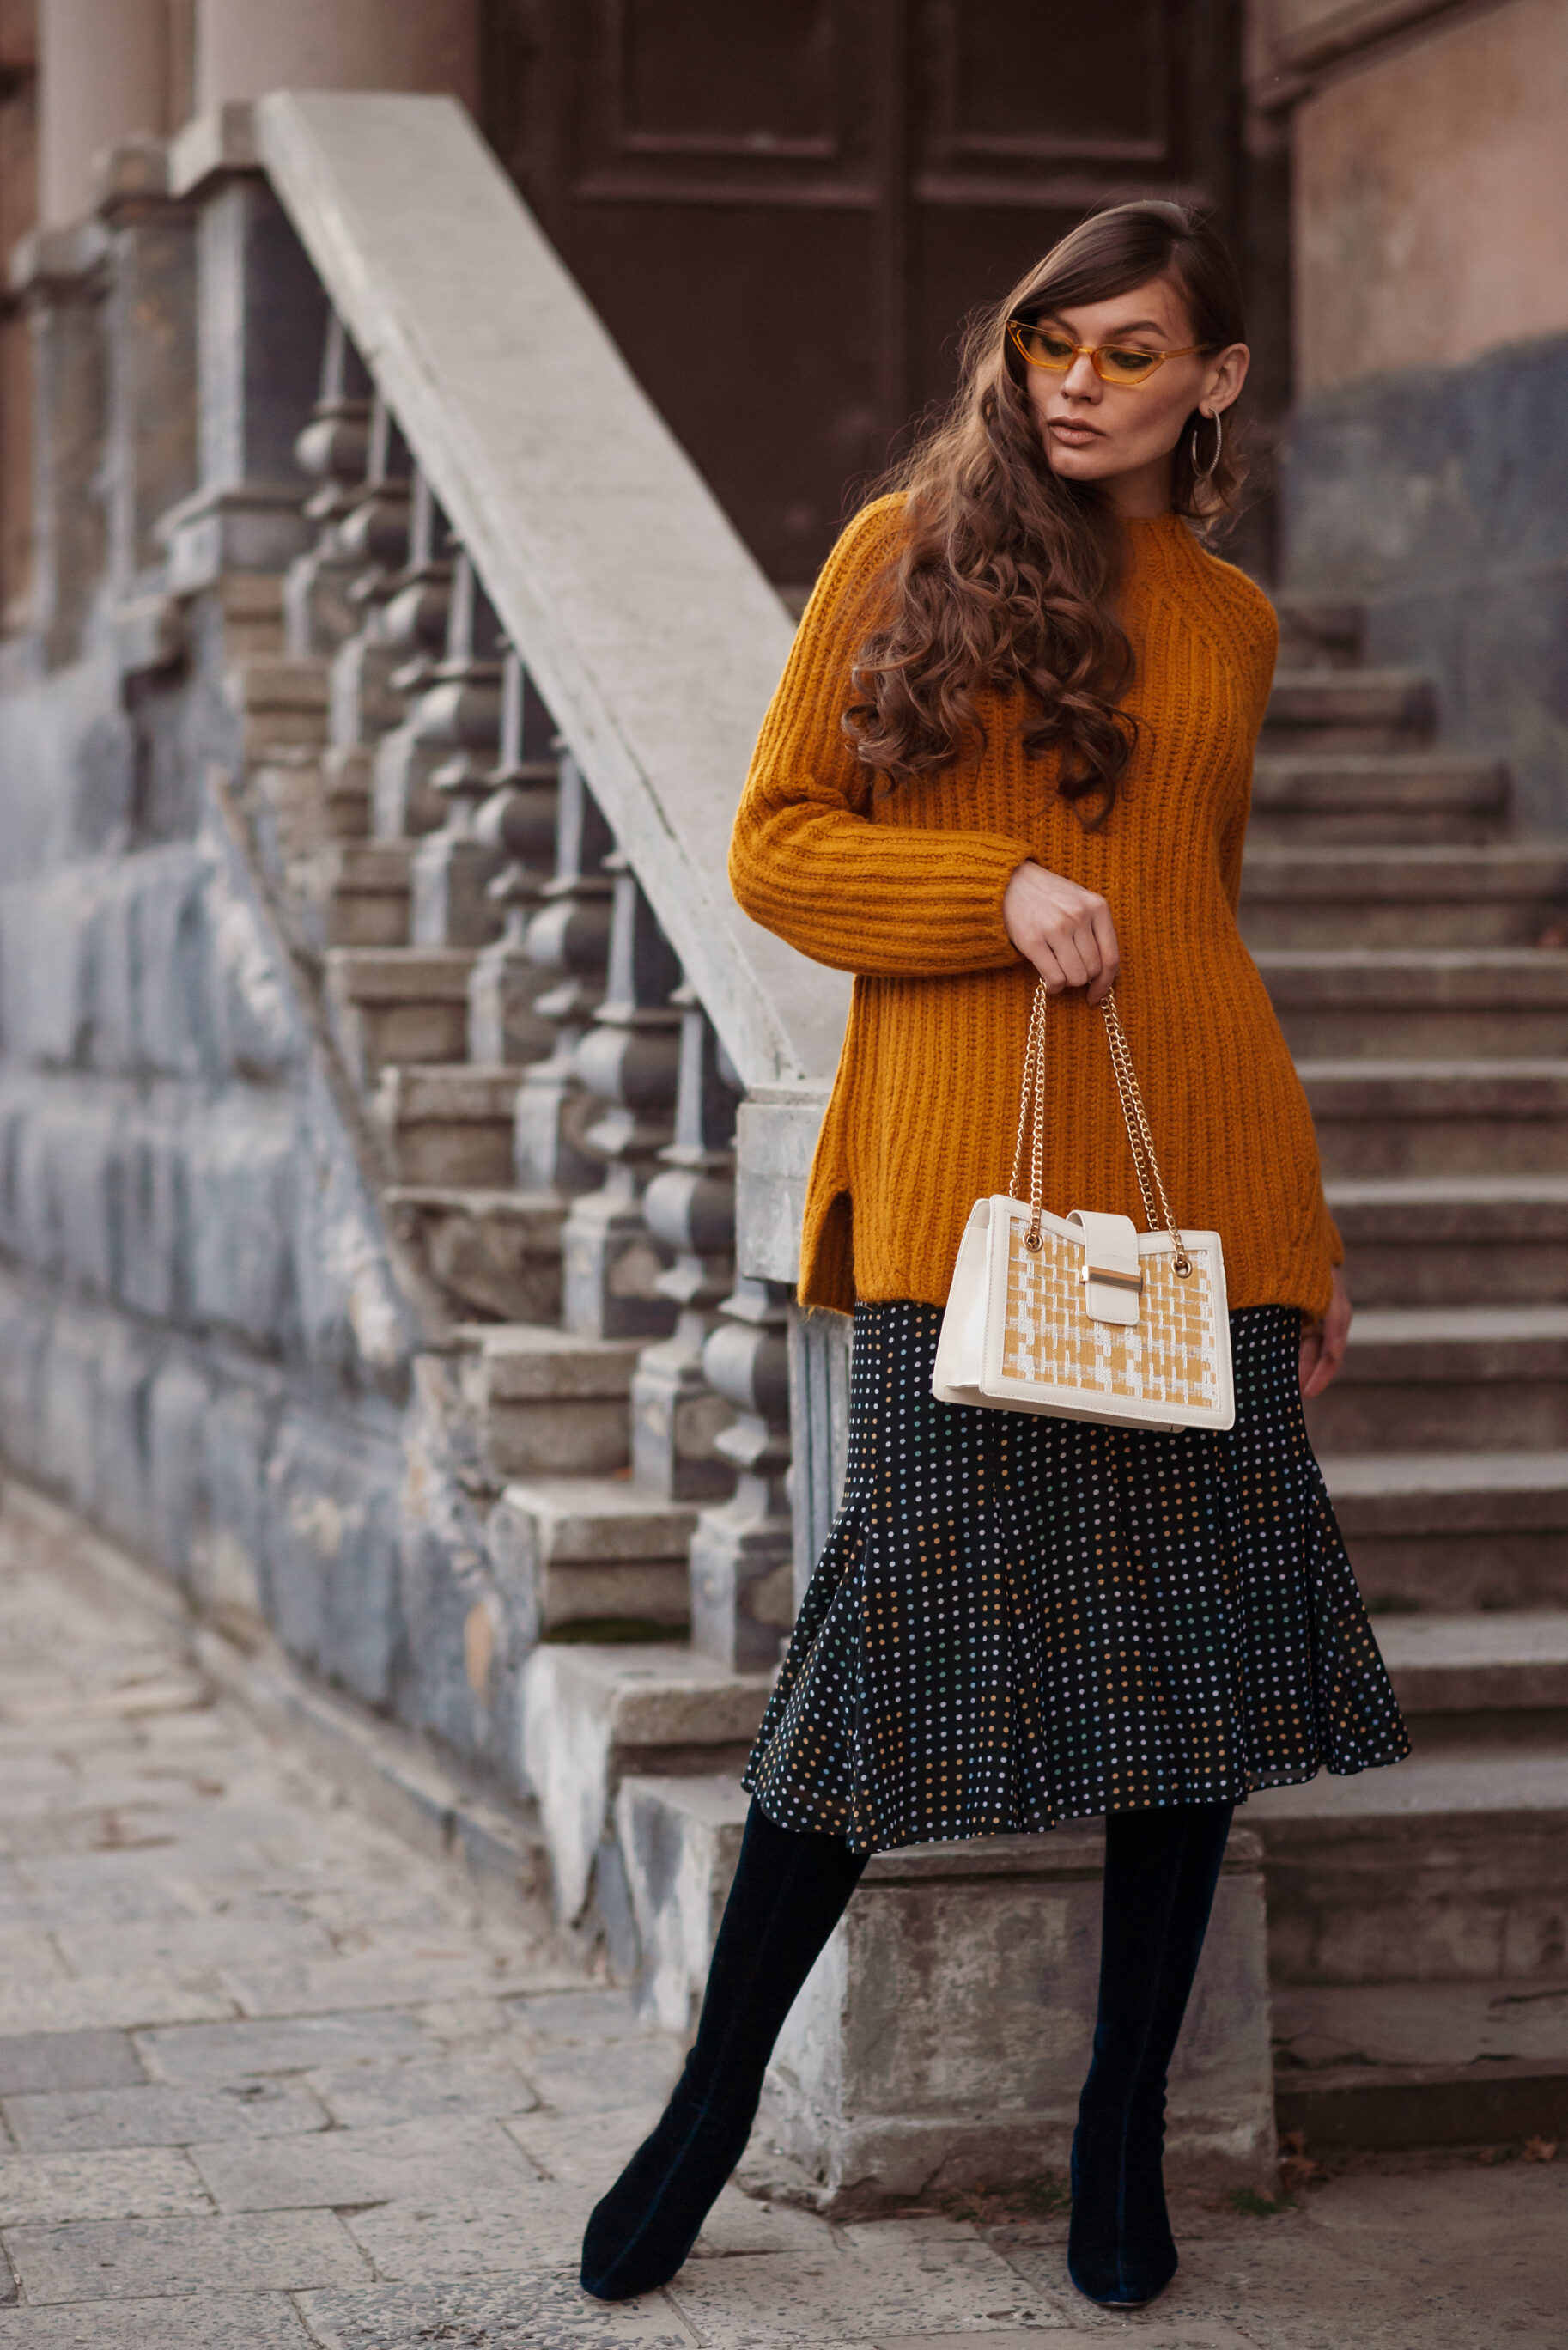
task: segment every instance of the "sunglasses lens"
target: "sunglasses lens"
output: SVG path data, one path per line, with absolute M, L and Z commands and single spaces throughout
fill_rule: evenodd
M 1073 343 L 1065 338 L 1030 322 L 1014 322 L 1013 332 L 1020 348 L 1029 364 L 1064 372 L 1070 368 L 1075 355 Z
M 1106 380 L 1118 384 L 1134 384 L 1145 380 L 1156 368 L 1159 355 L 1135 349 L 1105 348 L 1100 353 L 1100 372 Z

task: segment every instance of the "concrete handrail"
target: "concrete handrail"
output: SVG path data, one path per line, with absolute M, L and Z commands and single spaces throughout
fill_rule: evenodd
M 282 92 L 263 99 L 254 112 L 258 155 L 316 269 L 545 699 L 745 1086 L 817 1088 L 836 1063 L 849 997 L 846 979 L 805 959 L 747 920 L 732 899 L 724 869 L 731 823 L 757 729 L 788 650 L 792 628 L 781 603 L 462 108 L 448 97 Z

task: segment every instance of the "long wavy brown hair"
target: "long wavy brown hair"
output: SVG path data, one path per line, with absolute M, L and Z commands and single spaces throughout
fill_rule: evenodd
M 974 696 L 981 686 L 1023 687 L 1038 710 L 1023 735 L 1028 753 L 1060 752 L 1058 789 L 1090 829 L 1109 816 L 1134 744 L 1135 721 L 1119 706 L 1133 676 L 1134 655 L 1116 612 L 1126 537 L 1104 493 L 1054 473 L 1028 399 L 1025 364 L 1006 331 L 1009 318 L 1048 315 L 1117 296 L 1159 276 L 1170 278 L 1185 301 L 1195 343 L 1218 348 L 1244 339 L 1244 307 L 1237 268 L 1217 231 L 1201 213 L 1168 201 L 1127 203 L 1090 217 L 1056 245 L 994 308 L 973 320 L 965 337 L 960 389 L 950 410 L 882 486 L 906 492 L 900 543 L 875 592 L 884 619 L 860 647 L 845 725 L 859 758 L 891 784 L 946 766 L 982 731 Z M 1236 502 L 1243 473 L 1231 430 L 1214 473 L 1199 477 L 1192 462 L 1193 427 L 1208 462 L 1213 428 L 1194 411 L 1184 425 L 1173 459 L 1172 507 L 1206 530 Z

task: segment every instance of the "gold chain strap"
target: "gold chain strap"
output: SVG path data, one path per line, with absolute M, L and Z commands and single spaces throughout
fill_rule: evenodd
M 1175 1223 L 1164 1187 L 1142 1097 L 1112 988 L 1101 1004 L 1119 1098 L 1148 1229 L 1163 1228 L 1172 1240 L 1174 1273 L 1182 1279 L 1189 1278 L 1193 1267 L 1182 1236 Z M 1043 1244 L 1044 1136 L 1045 1115 L 1045 1024 L 1049 993 L 1042 978 L 1034 990 L 1022 1086 L 1019 1119 L 1009 1194 L 1017 1199 L 1026 1123 L 1031 1130 L 1030 1225 L 1023 1244 L 1033 1253 Z

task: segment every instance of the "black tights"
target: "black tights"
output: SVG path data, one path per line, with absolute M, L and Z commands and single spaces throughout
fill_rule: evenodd
M 624 2300 L 666 2282 L 684 2262 L 709 2210 L 746 2147 L 773 2047 L 789 2010 L 854 1891 L 867 1859 L 828 1836 L 779 1829 L 753 1802 L 713 1955 L 696 2039 L 663 2117 L 591 2216 L 583 2250 L 582 2285 L 599 2299 Z M 1074 2212 L 1073 2272 L 1082 2290 L 1113 2303 L 1153 2297 L 1176 2265 L 1143 2292 L 1168 2257 L 1168 2235 L 1158 2183 L 1166 2073 L 1185 2009 L 1230 1824 L 1231 1806 L 1208 1804 L 1113 1814 L 1107 1822 L 1099 2017 L 1074 2151 L 1075 2178 L 1084 2180 Z

